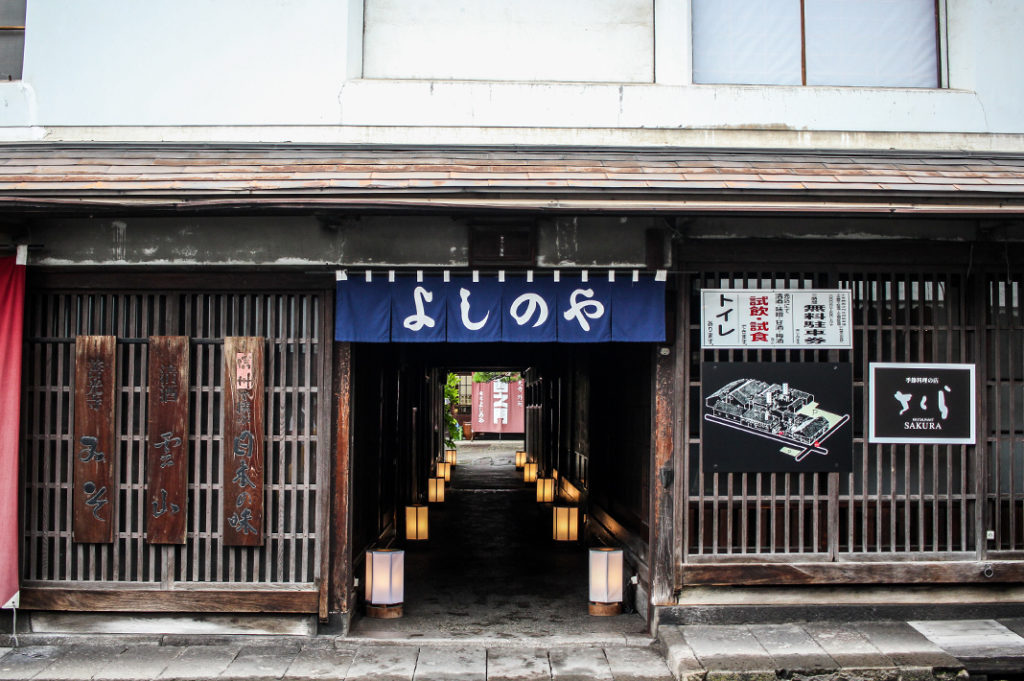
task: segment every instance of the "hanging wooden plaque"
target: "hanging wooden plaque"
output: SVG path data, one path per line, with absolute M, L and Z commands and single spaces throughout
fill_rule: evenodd
M 257 546 L 263 544 L 264 428 L 263 416 L 264 404 L 264 339 L 260 337 L 226 337 L 224 341 L 224 358 L 225 366 L 223 387 L 224 403 L 224 519 L 223 536 L 225 545 L 242 546 Z
M 148 432 L 146 466 L 147 476 L 147 544 L 184 544 L 186 535 L 186 519 L 189 439 L 188 428 L 188 416 L 189 338 L 181 336 L 157 336 L 149 338 L 148 383 Z
M 114 336 L 77 336 L 76 341 L 74 415 L 73 472 L 73 541 L 83 543 L 112 543 L 115 535 L 117 490 L 115 472 L 117 445 L 115 437 L 115 360 L 116 340 Z

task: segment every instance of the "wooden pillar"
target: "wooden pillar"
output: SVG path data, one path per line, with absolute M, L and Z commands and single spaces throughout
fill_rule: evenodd
M 337 408 L 335 439 L 335 454 L 331 474 L 332 500 L 330 521 L 324 531 L 325 535 L 329 534 L 331 547 L 329 608 L 331 612 L 349 613 L 351 603 L 352 563 L 350 496 L 351 454 L 352 377 L 351 343 L 334 343 L 334 391 Z
M 673 605 L 674 583 L 673 529 L 674 507 L 673 490 L 675 477 L 674 456 L 674 444 L 676 405 L 674 378 L 676 357 L 674 351 L 662 354 L 664 349 L 671 347 L 666 345 L 657 348 L 654 363 L 654 378 L 652 462 L 651 470 L 650 567 L 651 580 L 650 593 L 652 606 Z M 648 619 L 653 618 L 653 606 Z

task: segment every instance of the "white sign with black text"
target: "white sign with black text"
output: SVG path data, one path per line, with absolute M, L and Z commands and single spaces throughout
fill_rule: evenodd
M 703 289 L 702 294 L 702 349 L 852 349 L 851 292 L 847 289 Z

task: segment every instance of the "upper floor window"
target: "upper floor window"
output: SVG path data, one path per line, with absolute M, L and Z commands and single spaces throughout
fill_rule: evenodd
M 17 80 L 22 78 L 23 57 L 25 32 L 26 0 L 0 0 L 0 80 Z
M 917 87 L 932 88 L 939 86 L 938 53 L 938 13 L 936 0 L 692 0 L 693 74 L 695 83 Z

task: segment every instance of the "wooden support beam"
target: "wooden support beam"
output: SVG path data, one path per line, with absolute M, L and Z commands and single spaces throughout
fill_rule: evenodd
M 653 605 L 673 605 L 674 582 L 673 531 L 674 508 L 672 494 L 675 472 L 673 464 L 676 403 L 674 388 L 675 353 L 664 354 L 656 350 L 654 365 L 653 429 L 651 478 L 650 561 L 651 581 L 650 592 Z
M 739 563 L 687 564 L 682 567 L 682 582 L 687 586 L 819 585 L 865 584 L 1001 583 L 1024 582 L 1024 561 L 999 561 L 987 562 L 965 561 L 931 561 L 923 562 L 853 562 L 805 563 Z
M 21 593 L 21 608 L 29 610 L 132 612 L 203 612 L 236 613 L 317 613 L 318 591 L 244 591 L 240 590 L 160 591 L 129 589 L 88 590 L 53 588 L 22 588 Z
M 352 530 L 350 508 L 352 383 L 351 343 L 335 343 L 334 348 L 334 365 L 335 395 L 337 403 L 337 415 L 335 435 L 335 454 L 332 471 L 332 502 L 330 526 L 331 561 L 329 606 L 331 611 L 345 613 L 350 611 L 352 575 Z

